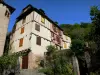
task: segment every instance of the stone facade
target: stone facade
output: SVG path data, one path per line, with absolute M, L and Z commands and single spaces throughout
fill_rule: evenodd
M 8 26 L 10 15 L 11 14 L 12 14 L 11 10 L 15 10 L 3 2 L 3 0 L 0 0 L 0 56 L 4 55 L 3 54 L 5 42 L 7 33 Z

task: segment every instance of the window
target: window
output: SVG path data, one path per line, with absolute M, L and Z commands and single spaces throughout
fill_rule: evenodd
M 26 20 L 26 16 L 25 16 L 22 21 L 22 24 L 24 24 Z
M 8 11 L 6 9 L 5 16 L 7 16 L 9 18 L 10 15 Z
M 67 48 L 67 45 L 65 41 L 64 44 L 64 48 Z
M 36 24 L 35 25 L 35 30 L 40 31 L 40 25 Z
M 57 32 L 59 33 L 59 36 L 61 32 L 60 29 L 57 28 Z
M 44 23 L 45 23 L 45 18 L 41 16 L 41 22 Z
M 22 27 L 21 30 L 21 34 L 24 33 L 24 27 Z
M 51 31 L 51 36 L 54 37 L 54 33 L 52 32 Z
M 19 41 L 19 47 L 22 47 L 23 45 L 23 39 L 22 37 Z
M 62 36 L 62 31 L 61 32 L 60 30 L 59 35 Z
M 58 31 L 58 35 L 61 36 L 61 30 L 60 29 L 56 30 Z
M 56 41 L 57 39 L 58 44 L 61 44 L 60 37 L 58 36 L 56 36 Z
M 36 44 L 39 45 L 41 45 L 41 37 L 37 36 Z

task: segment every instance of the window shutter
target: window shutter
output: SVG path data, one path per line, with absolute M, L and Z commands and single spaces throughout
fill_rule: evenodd
M 22 27 L 21 30 L 21 34 L 24 33 L 24 27 Z
M 41 16 L 41 22 L 44 23 L 45 23 L 45 18 Z
M 19 47 L 23 46 L 23 39 L 22 37 L 19 41 Z
M 35 25 L 35 30 L 40 31 L 40 25 L 36 24 Z
M 41 37 L 38 36 L 37 39 L 36 43 L 38 44 L 36 45 L 41 45 Z

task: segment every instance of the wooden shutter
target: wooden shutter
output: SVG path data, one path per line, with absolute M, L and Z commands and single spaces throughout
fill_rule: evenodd
M 24 33 L 24 27 L 22 27 L 21 30 L 21 34 Z
M 40 31 L 40 25 L 36 24 L 35 25 L 35 30 Z
M 19 41 L 19 47 L 23 46 L 23 39 L 22 37 Z
M 45 18 L 41 16 L 41 22 L 44 23 L 45 23 Z
M 41 45 L 41 37 L 38 36 L 36 41 L 37 45 Z
M 22 69 L 28 69 L 28 54 L 27 56 L 23 56 L 22 59 Z

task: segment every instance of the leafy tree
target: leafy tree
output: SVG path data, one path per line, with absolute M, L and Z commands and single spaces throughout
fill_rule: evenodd
M 7 70 L 11 69 L 16 67 L 18 59 L 18 55 L 14 54 L 12 55 L 5 55 L 0 57 L 0 71 L 1 75 L 3 75 L 4 71 Z
M 70 36 L 70 32 L 71 32 L 73 26 L 70 24 L 61 24 L 60 26 L 64 31 L 65 34 Z
M 83 23 L 79 24 L 76 23 L 72 25 L 70 24 L 61 24 L 60 26 L 64 31 L 64 33 L 68 36 L 70 36 L 72 40 L 75 39 L 85 40 L 86 41 L 92 26 L 92 24 L 90 23 L 85 23 L 81 22 Z
M 92 65 L 91 63 L 92 67 L 92 69 L 91 67 L 92 71 L 96 71 L 99 70 L 100 66 L 100 45 L 99 47 L 100 43 L 100 11 L 97 6 L 92 6 L 94 7 L 91 7 L 90 13 L 93 26 L 92 27 L 89 37 L 91 41 L 93 41 L 96 46 L 95 46 L 94 50 L 95 50 L 93 54 L 92 53 L 91 58 L 92 62 L 91 60 Z M 94 64 L 95 64 L 95 65 L 94 66 Z
M 73 25 L 73 29 L 77 29 L 80 28 L 80 24 L 76 23 Z
M 45 73 L 46 75 L 72 75 L 72 64 L 71 64 L 71 61 L 70 61 L 67 59 L 68 57 L 66 55 L 68 55 L 68 53 L 66 51 L 65 52 L 61 51 L 60 52 L 54 46 L 51 46 L 51 45 L 47 47 L 47 50 L 48 51 L 46 57 L 45 67 L 43 69 L 41 69 L 41 72 Z M 69 54 L 71 54 L 70 52 Z M 72 60 L 70 59 L 70 60 Z
M 99 46 L 100 42 L 100 10 L 97 10 L 99 9 L 95 6 L 91 7 L 91 13 L 90 11 L 91 19 L 93 24 L 91 32 L 92 39 L 95 41 L 98 46 Z M 100 47 L 97 48 L 100 50 Z
M 30 51 L 30 50 L 27 51 L 23 53 L 22 52 L 16 53 L 14 53 L 10 54 L 10 55 L 5 53 L 4 55 L 0 57 L 0 75 L 3 75 L 5 72 L 6 71 L 12 72 L 13 69 L 14 73 L 19 73 L 20 69 L 19 62 L 18 60 L 20 56 L 24 56 L 28 54 Z M 7 75 L 7 74 L 6 73 L 6 75 Z
M 66 24 L 61 25 L 62 29 L 63 27 L 64 33 L 68 33 L 66 35 L 71 37 L 72 43 L 71 49 L 75 55 L 78 59 L 80 68 L 81 74 L 85 75 L 86 74 L 86 70 L 85 72 L 83 71 L 87 69 L 84 69 L 87 67 L 83 64 L 86 64 L 84 57 L 84 52 L 85 42 L 89 41 L 89 35 L 91 30 L 92 24 L 90 23 L 85 23 L 83 22 L 79 24 L 76 23 L 72 25 Z
M 82 55 L 80 54 L 84 53 L 84 41 L 77 39 L 72 41 L 72 45 L 71 49 L 75 54 L 77 56 Z
M 84 34 L 85 30 L 84 28 L 77 28 L 79 29 L 74 29 L 70 32 L 71 34 L 70 35 L 72 39 L 77 39 L 84 40 L 85 32 Z

